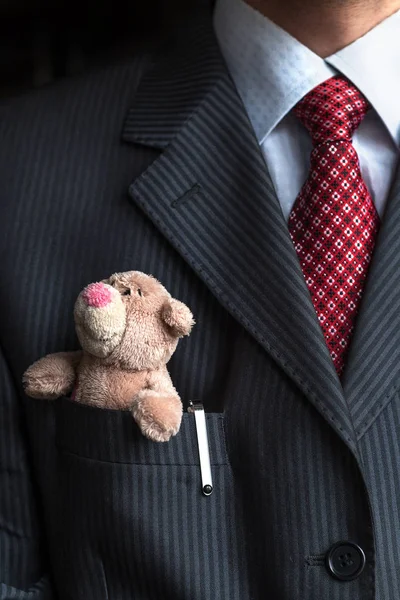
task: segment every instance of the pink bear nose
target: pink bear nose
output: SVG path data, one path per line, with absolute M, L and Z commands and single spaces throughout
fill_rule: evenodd
M 88 306 L 99 308 L 107 306 L 112 300 L 112 294 L 110 288 L 104 284 L 100 282 L 96 283 L 93 283 L 87 286 L 82 293 L 82 297 Z

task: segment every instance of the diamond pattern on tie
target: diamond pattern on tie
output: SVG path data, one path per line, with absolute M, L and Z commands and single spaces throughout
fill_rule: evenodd
M 316 87 L 299 102 L 295 109 L 296 114 L 307 128 L 312 138 L 313 148 L 309 175 L 295 202 L 289 218 L 289 229 L 319 321 L 323 331 L 337 374 L 341 376 L 350 342 L 379 226 L 379 218 L 360 171 L 358 156 L 352 144 L 352 134 L 361 122 L 369 107 L 368 102 L 350 82 L 341 76 L 335 76 Z

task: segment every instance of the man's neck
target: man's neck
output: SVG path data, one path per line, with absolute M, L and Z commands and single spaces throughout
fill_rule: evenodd
M 362 36 L 400 8 L 400 0 L 244 0 L 251 6 L 266 16 L 318 55 L 324 58 L 347 46 Z

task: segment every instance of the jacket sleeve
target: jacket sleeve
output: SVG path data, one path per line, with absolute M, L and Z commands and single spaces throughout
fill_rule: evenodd
M 37 495 L 29 458 L 28 443 L 21 398 L 17 393 L 3 353 L 0 350 L 0 600 L 56 600 L 50 580 L 49 567 L 45 557 L 44 529 L 40 521 Z

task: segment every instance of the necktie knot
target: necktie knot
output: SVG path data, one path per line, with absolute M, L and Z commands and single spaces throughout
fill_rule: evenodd
M 344 140 L 351 141 L 352 135 L 365 116 L 370 106 L 368 102 L 358 89 L 349 81 L 341 76 L 334 76 L 317 86 L 307 94 L 295 107 L 295 113 L 309 131 L 314 146 L 327 142 Z

